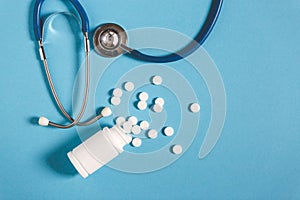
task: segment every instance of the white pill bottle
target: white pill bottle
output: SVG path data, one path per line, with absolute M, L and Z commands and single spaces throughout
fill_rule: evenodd
M 132 136 L 126 133 L 120 126 L 115 126 L 111 128 L 105 128 L 92 136 L 67 154 L 71 162 L 76 169 L 83 178 L 87 178 L 91 174 L 116 157 L 124 151 L 123 147 L 128 144 L 132 141 Z

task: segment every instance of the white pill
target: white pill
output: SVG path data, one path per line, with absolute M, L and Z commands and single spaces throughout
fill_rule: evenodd
M 154 106 L 153 104 L 152 110 L 157 113 L 159 113 L 163 111 L 163 106 L 159 105 L 160 104 L 155 104 Z
M 127 121 L 125 122 L 124 122 L 122 126 L 123 130 L 127 133 L 131 133 L 132 129 L 132 123 L 128 121 Z
M 150 125 L 149 124 L 147 121 L 142 121 L 141 123 L 140 121 L 140 126 L 142 130 L 148 130 Z
M 158 134 L 158 132 L 156 130 L 152 129 L 147 132 L 147 137 L 151 138 L 149 139 L 153 139 L 157 138 Z
M 133 91 L 135 87 L 134 83 L 130 82 L 126 82 L 124 85 L 124 89 L 129 92 Z
M 142 101 L 147 101 L 149 97 L 149 95 L 145 92 L 141 92 L 138 97 L 140 97 L 138 98 Z
M 129 121 L 133 124 L 131 125 L 136 125 L 138 123 L 138 119 L 134 116 L 132 116 L 128 118 L 128 122 Z
M 131 143 L 134 147 L 140 147 L 142 144 L 142 140 L 139 138 L 134 138 Z
M 173 147 L 172 145 L 171 151 L 172 149 L 172 153 L 177 155 L 181 154 L 183 150 L 181 145 L 174 145 Z
M 132 128 L 131 132 L 135 135 L 137 135 L 141 133 L 141 129 L 140 126 L 136 125 L 135 124 Z
M 141 110 L 145 110 L 147 107 L 148 106 L 146 101 L 139 101 L 137 105 L 138 109 Z
M 174 129 L 171 127 L 166 127 L 163 129 L 163 133 L 167 136 L 169 137 L 173 135 L 174 133 Z
M 116 106 L 119 105 L 120 105 L 121 101 L 122 100 L 118 97 L 115 97 L 115 96 L 110 99 L 111 104 Z
M 115 120 L 115 122 L 117 125 L 121 125 L 126 121 L 125 118 L 120 116 L 119 118 L 118 116 Z
M 113 91 L 113 96 L 118 97 L 122 97 L 123 93 L 123 91 L 119 88 L 115 88 Z
M 165 102 L 163 98 L 159 97 L 157 98 L 156 98 L 154 102 L 156 103 L 154 104 L 158 104 L 162 106 L 163 106 Z
M 191 112 L 196 113 L 200 111 L 200 105 L 197 103 L 193 103 L 189 105 L 191 106 L 189 108 Z
M 154 76 L 153 76 L 151 80 L 152 84 L 157 85 L 161 85 L 163 81 L 161 76 L 156 75 Z

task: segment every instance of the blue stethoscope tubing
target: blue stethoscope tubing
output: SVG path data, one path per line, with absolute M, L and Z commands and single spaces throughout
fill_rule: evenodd
M 219 16 L 222 7 L 223 1 L 224 0 L 213 0 L 210 7 L 207 17 L 202 27 L 198 33 L 194 38 L 194 40 L 181 50 L 175 53 L 173 53 L 163 56 L 153 56 L 145 54 L 139 51 L 134 49 L 129 52 L 128 55 L 129 56 L 135 59 L 140 60 L 147 62 L 160 63 L 165 63 L 177 61 L 182 59 L 188 56 L 194 52 L 203 44 L 210 34 L 214 27 Z
M 212 0 L 212 2 L 208 14 L 204 23 L 202 27 L 196 36 L 195 36 L 193 41 L 181 50 L 177 52 L 168 55 L 160 56 L 153 56 L 145 54 L 135 49 L 131 49 L 128 53 L 128 57 L 129 56 L 135 59 L 147 62 L 162 63 L 172 62 L 180 60 L 188 56 L 198 49 L 205 41 L 210 34 L 214 27 L 218 18 L 223 4 L 223 0 Z M 37 0 L 35 4 L 34 11 L 34 30 L 35 36 L 38 41 L 42 39 L 42 30 L 41 19 L 40 14 L 42 5 L 45 0 Z M 80 4 L 78 0 L 69 0 L 74 6 L 78 12 L 80 16 L 82 25 L 82 32 L 89 32 L 89 20 L 87 14 L 84 9 L 82 5 Z
M 39 45 L 39 50 L 40 56 L 44 66 L 48 81 L 50 87 L 54 98 L 58 107 L 62 113 L 70 122 L 70 123 L 66 125 L 53 122 L 44 117 L 40 117 L 39 124 L 43 126 L 50 126 L 65 129 L 70 128 L 76 125 L 82 126 L 86 126 L 91 124 L 95 122 L 101 118 L 107 116 L 111 114 L 111 110 L 107 107 L 102 110 L 101 113 L 89 120 L 84 122 L 80 122 L 85 112 L 87 101 L 89 89 L 89 54 L 90 50 L 89 31 L 89 21 L 88 16 L 83 7 L 78 0 L 69 0 L 77 11 L 81 19 L 81 26 L 82 32 L 84 36 L 84 44 L 86 60 L 85 59 L 86 65 L 85 88 L 82 105 L 79 113 L 76 118 L 73 119 L 66 111 L 57 95 L 50 73 L 43 44 L 43 23 L 41 17 L 41 12 L 42 6 L 45 0 L 36 0 L 34 8 L 34 14 L 33 19 L 34 25 L 34 33 Z M 125 54 L 135 59 L 147 62 L 160 63 L 164 63 L 177 61 L 182 59 L 188 56 L 198 49 L 204 42 L 207 38 L 211 32 L 215 25 L 221 10 L 223 0 L 212 0 L 212 2 L 208 14 L 204 23 L 202 27 L 199 31 L 192 42 L 190 43 L 181 50 L 177 52 L 162 56 L 153 56 L 145 54 L 135 49 L 132 49 L 126 46 L 122 46 L 128 52 Z
M 42 40 L 42 32 L 43 28 L 41 20 L 41 9 L 43 4 L 45 0 L 36 0 L 34 8 L 34 16 L 33 20 L 34 24 L 34 31 L 37 42 L 38 41 Z M 89 20 L 88 16 L 83 7 L 77 0 L 69 0 L 75 8 L 79 14 L 81 19 L 82 26 L 81 27 L 83 32 L 86 33 L 84 32 L 88 33 L 89 31 Z

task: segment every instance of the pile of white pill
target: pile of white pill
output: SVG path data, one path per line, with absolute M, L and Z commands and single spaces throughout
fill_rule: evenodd
M 162 112 L 164 108 L 164 104 L 165 102 L 163 98 L 159 97 L 154 100 L 154 105 L 152 106 L 152 110 L 157 113 L 158 113 Z
M 159 137 L 159 133 L 166 137 L 172 137 L 175 132 L 174 128 L 170 126 L 165 126 L 160 130 L 150 129 L 150 125 L 148 121 L 144 120 L 139 121 L 136 116 L 130 116 L 126 118 L 122 116 L 118 116 L 120 117 L 115 118 L 115 124 L 121 127 L 125 132 L 129 134 L 133 134 L 133 138 L 131 144 L 134 147 L 139 147 L 142 145 L 142 138 L 140 136 L 142 132 L 147 136 L 143 139 L 149 139 L 153 140 Z M 149 94 L 145 91 L 141 91 L 137 96 L 137 102 L 136 106 L 138 110 L 143 111 L 147 109 L 148 107 Z M 165 102 L 164 98 L 160 97 L 155 97 L 152 101 L 154 105 L 149 106 L 153 112 L 157 113 L 161 113 L 164 109 Z M 121 88 L 115 88 L 112 92 L 112 96 L 110 100 L 110 103 L 115 106 L 120 105 L 123 92 Z M 154 86 L 158 86 L 162 85 L 163 81 L 162 77 L 158 75 L 155 75 L 150 78 L 150 83 Z M 128 81 L 124 83 L 122 88 L 126 92 L 132 92 L 135 90 L 135 86 L 133 82 Z M 200 112 L 200 106 L 197 102 L 193 102 L 188 105 L 188 110 L 193 113 L 197 113 Z M 177 155 L 182 154 L 183 150 L 182 146 L 178 144 L 174 144 L 170 149 L 171 153 Z
M 121 101 L 121 98 L 123 94 L 123 91 L 119 88 L 115 88 L 112 93 L 112 98 L 111 96 L 110 103 L 115 106 L 116 106 L 120 105 Z
M 144 92 L 140 92 L 142 93 L 139 93 L 138 98 L 139 102 L 138 100 L 137 106 L 139 110 L 144 110 L 146 109 L 148 105 L 147 106 L 147 101 L 149 98 L 149 97 L 148 93 Z

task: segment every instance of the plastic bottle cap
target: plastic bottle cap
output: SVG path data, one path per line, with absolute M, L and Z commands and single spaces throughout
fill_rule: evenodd
M 85 178 L 87 177 L 119 155 L 121 153 L 124 151 L 123 147 L 131 142 L 132 136 L 125 133 L 119 126 L 115 126 L 110 129 L 106 127 L 102 130 L 99 131 L 89 138 L 82 143 L 67 154 L 70 160 L 78 172 Z

